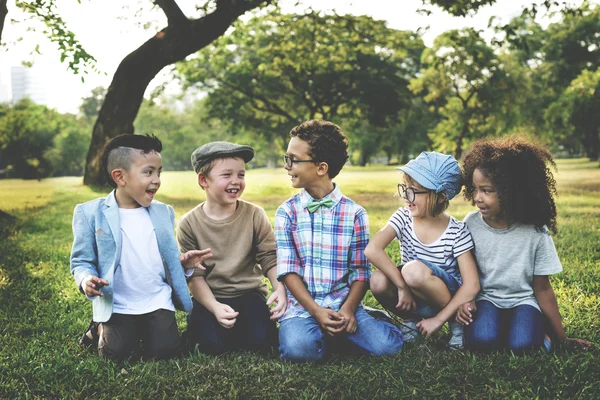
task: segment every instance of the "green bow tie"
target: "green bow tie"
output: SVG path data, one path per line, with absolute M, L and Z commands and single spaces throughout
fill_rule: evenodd
M 333 205 L 333 201 L 330 197 L 319 200 L 314 200 L 309 202 L 307 206 L 308 210 L 310 213 L 314 213 L 319 207 L 323 206 L 327 208 L 331 208 Z

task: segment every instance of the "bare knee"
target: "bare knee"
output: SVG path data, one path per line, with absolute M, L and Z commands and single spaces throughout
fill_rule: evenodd
M 372 275 L 369 282 L 371 291 L 376 298 L 386 297 L 390 297 L 390 287 L 393 285 L 386 275 L 377 269 Z
M 431 270 L 423 263 L 419 261 L 414 260 L 409 262 L 404 265 L 401 271 L 403 279 L 410 288 L 417 288 L 423 287 L 427 279 L 431 277 Z

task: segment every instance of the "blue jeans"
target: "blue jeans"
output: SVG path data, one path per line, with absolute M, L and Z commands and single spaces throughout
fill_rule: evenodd
M 305 318 L 297 317 L 290 318 L 281 322 L 279 331 L 280 353 L 282 359 L 294 362 L 313 362 L 322 361 L 329 354 L 331 346 L 349 345 L 350 350 L 366 355 L 382 356 L 387 355 L 393 355 L 401 351 L 403 343 L 403 335 L 396 326 L 388 322 L 374 319 L 360 305 L 355 314 L 358 329 L 353 333 L 349 334 L 345 333 L 332 337 L 323 332 L 318 322 L 312 317 Z
M 270 310 L 266 303 L 266 298 L 261 292 L 256 291 L 234 298 L 216 298 L 219 302 L 231 306 L 234 310 L 239 312 L 235 325 L 229 329 L 222 327 L 217 321 L 214 315 L 199 303 L 193 300 L 193 309 L 188 315 L 188 340 L 191 350 L 197 345 L 200 352 L 211 354 L 221 354 L 228 351 L 235 350 L 268 351 L 277 346 L 277 330 L 275 321 L 270 320 Z
M 486 352 L 506 348 L 517 353 L 522 353 L 540 348 L 543 344 L 544 334 L 543 314 L 536 308 L 530 305 L 523 305 L 507 309 L 502 309 L 485 300 L 476 302 L 477 310 L 472 323 L 465 327 L 464 334 L 465 348 L 472 350 Z
M 444 269 L 428 261 L 419 259 L 418 261 L 423 263 L 432 271 L 432 275 L 442 280 L 448 289 L 452 297 L 460 287 L 460 285 L 456 278 L 451 275 Z M 419 299 L 415 299 L 417 306 L 415 310 L 411 314 L 418 318 L 430 318 L 435 316 L 441 309 L 434 307 Z M 401 270 L 404 265 L 400 265 L 397 269 Z

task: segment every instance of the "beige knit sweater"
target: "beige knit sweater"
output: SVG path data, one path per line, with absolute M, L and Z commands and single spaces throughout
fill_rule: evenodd
M 192 276 L 204 276 L 215 297 L 228 298 L 236 297 L 258 289 L 266 295 L 268 290 L 262 279 L 269 269 L 276 267 L 276 246 L 273 230 L 264 209 L 256 205 L 238 199 L 238 207 L 233 215 L 223 220 L 213 220 L 204 213 L 203 202 L 180 218 L 177 228 L 177 239 L 182 253 L 186 251 L 211 248 L 214 257 L 206 260 L 205 264 L 215 264 L 214 268 L 210 271 L 195 270 Z

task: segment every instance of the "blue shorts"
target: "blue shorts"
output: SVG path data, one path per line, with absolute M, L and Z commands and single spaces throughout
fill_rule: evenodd
M 431 270 L 433 275 L 441 279 L 448 289 L 451 296 L 455 295 L 461 285 L 457 279 L 439 266 L 425 260 L 418 259 L 417 261 L 421 262 L 427 266 Z M 419 299 L 416 299 L 417 306 L 415 311 L 412 312 L 416 317 L 425 318 L 430 318 L 436 315 L 440 310 Z M 398 266 L 399 271 L 403 268 L 404 264 Z

